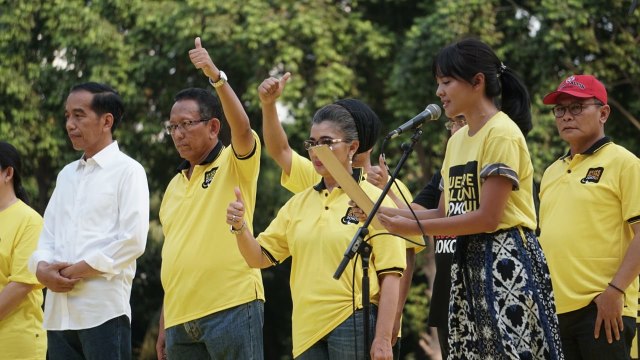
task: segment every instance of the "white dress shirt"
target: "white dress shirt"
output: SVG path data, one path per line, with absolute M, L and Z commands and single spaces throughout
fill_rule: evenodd
M 44 226 L 37 249 L 30 258 L 29 269 L 35 273 L 39 261 L 76 263 L 83 260 L 94 269 L 101 271 L 102 275 L 85 279 L 77 283 L 72 291 L 64 293 L 47 292 L 45 301 L 44 328 L 48 330 L 74 330 L 92 328 L 121 315 L 127 315 L 131 320 L 130 295 L 136 268 L 136 259 L 144 252 L 149 224 L 149 191 L 144 168 L 137 162 L 120 151 L 116 140 L 88 160 L 80 159 L 69 164 L 58 174 L 57 183 L 44 215 Z

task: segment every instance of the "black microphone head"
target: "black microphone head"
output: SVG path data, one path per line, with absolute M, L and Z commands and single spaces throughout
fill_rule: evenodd
M 437 120 L 441 117 L 442 111 L 440 107 L 438 105 L 434 104 L 430 104 L 424 109 L 430 113 L 429 120 L 433 121 Z

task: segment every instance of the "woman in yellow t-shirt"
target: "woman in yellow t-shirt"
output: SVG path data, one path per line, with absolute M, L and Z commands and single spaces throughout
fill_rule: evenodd
M 563 359 L 550 276 L 545 258 L 535 233 L 536 221 L 533 199 L 533 167 L 524 137 L 532 127 L 529 95 L 526 88 L 512 69 L 504 65 L 488 45 L 476 39 L 465 39 L 443 48 L 434 58 L 432 70 L 438 86 L 436 92 L 448 118 L 463 115 L 468 123 L 452 136 L 448 143 L 442 168 L 442 194 L 438 209 L 416 212 L 427 234 L 458 235 L 451 270 L 451 286 L 448 314 L 449 336 L 449 359 L 485 359 L 489 358 L 532 359 Z M 420 231 L 415 222 L 396 210 L 382 209 L 379 218 L 389 231 L 406 234 Z
M 34 275 L 27 270 L 27 260 L 36 248 L 42 225 L 42 217 L 27 205 L 27 198 L 21 183 L 21 160 L 16 148 L 5 142 L 0 142 L 0 356 L 4 359 L 45 359 L 47 338 L 42 326 L 43 314 L 41 307 L 43 299 L 42 288 Z

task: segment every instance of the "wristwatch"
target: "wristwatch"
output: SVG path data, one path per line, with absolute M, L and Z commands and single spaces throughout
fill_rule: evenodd
M 224 72 L 220 70 L 219 73 L 219 80 L 214 82 L 210 77 L 209 80 L 209 81 L 211 85 L 215 88 L 219 88 L 220 87 L 226 83 L 228 78 Z

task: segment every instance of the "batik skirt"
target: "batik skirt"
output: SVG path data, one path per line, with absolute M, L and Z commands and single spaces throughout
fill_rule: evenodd
M 532 230 L 515 227 L 493 233 L 458 237 L 451 273 L 452 283 L 449 311 L 449 359 L 481 360 L 498 359 L 563 359 L 551 281 L 546 261 L 536 236 Z

